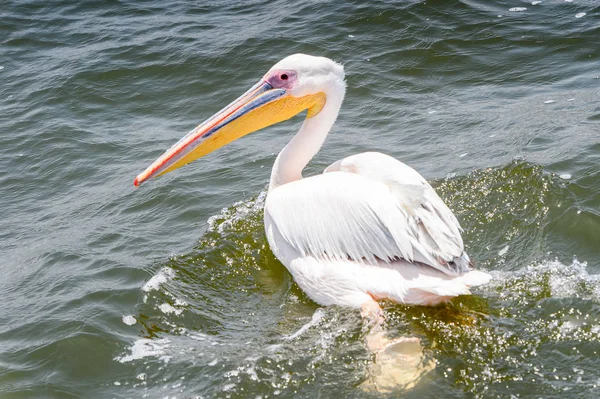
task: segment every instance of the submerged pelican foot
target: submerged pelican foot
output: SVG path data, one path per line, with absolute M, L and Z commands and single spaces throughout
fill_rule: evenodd
M 436 364 L 435 360 L 426 357 L 423 350 L 420 339 L 416 337 L 400 337 L 383 344 L 383 348 L 375 354 L 375 360 L 369 370 L 369 377 L 361 386 L 364 390 L 371 391 L 377 391 L 383 393 L 400 390 L 409 390 L 415 387 L 422 378 L 431 371 L 435 369 Z
M 366 391 L 377 391 L 383 393 L 399 390 L 411 390 L 429 372 L 435 369 L 436 363 L 434 359 L 426 357 L 420 339 L 416 337 L 401 337 L 393 339 L 389 339 L 384 328 L 385 322 L 382 309 L 376 301 L 370 301 L 361 307 L 361 314 L 369 327 L 369 331 L 366 337 L 366 343 L 370 352 L 375 354 L 375 358 L 369 369 L 369 377 L 360 387 Z

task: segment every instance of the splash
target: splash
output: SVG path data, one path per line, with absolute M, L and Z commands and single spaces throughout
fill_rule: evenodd
M 320 308 L 315 311 L 310 321 L 302 326 L 299 330 L 288 336 L 284 337 L 284 339 L 289 340 L 293 340 L 304 334 L 307 330 L 319 324 L 323 318 L 325 314 L 324 309 Z
M 169 279 L 173 278 L 175 274 L 172 268 L 168 267 L 163 267 L 153 276 L 146 282 L 142 288 L 142 291 L 149 292 L 153 290 L 158 290 L 162 284 L 166 283 Z
M 549 298 L 574 298 L 590 300 L 595 300 L 600 297 L 600 276 L 596 274 L 589 275 L 586 262 L 581 262 L 575 259 L 570 265 L 566 265 L 555 259 L 530 265 L 523 269 L 515 272 L 504 272 L 500 271 L 494 272 L 494 278 L 490 288 L 513 294 L 520 292 L 529 296 L 541 296 Z
M 548 395 L 564 392 L 576 393 L 596 388 L 598 382 L 595 376 L 595 362 L 579 361 L 586 352 L 600 349 L 600 304 L 597 299 L 600 292 L 600 278 L 596 275 L 590 275 L 584 262 L 574 261 L 570 264 L 564 264 L 555 259 L 530 265 L 516 271 L 494 271 L 494 281 L 478 294 L 486 301 L 478 304 L 476 298 L 465 298 L 440 309 L 402 309 L 402 314 L 395 314 L 397 319 L 412 321 L 416 327 L 425 333 L 430 343 L 429 347 L 438 361 L 438 371 L 453 386 L 460 386 L 476 398 L 498 398 L 521 392 L 525 383 L 536 387 L 536 392 Z M 578 364 L 576 373 L 573 368 L 574 364 Z
M 457 397 L 466 395 L 481 398 L 518 396 L 529 383 L 547 396 L 594 389 L 594 363 L 584 354 L 600 350 L 600 283 L 584 262 L 548 260 L 545 228 L 572 206 L 565 187 L 570 182 L 544 171 L 541 167 L 518 160 L 502 166 L 473 172 L 465 176 L 452 176 L 432 184 L 455 212 L 465 229 L 465 240 L 479 267 L 494 275 L 491 285 L 478 288 L 471 297 L 460 298 L 444 306 L 429 308 L 385 305 L 390 339 L 418 336 L 425 360 L 433 362 L 415 387 L 391 387 L 379 396 L 399 396 L 407 389 L 451 392 Z M 264 237 L 262 214 L 266 193 L 262 193 L 254 198 L 232 205 L 209 219 L 207 229 L 192 252 L 170 258 L 147 284 L 147 300 L 140 305 L 140 314 L 135 317 L 145 334 L 116 359 L 121 362 L 139 362 L 147 375 L 144 386 L 159 395 L 245 396 L 263 393 L 292 396 L 311 392 L 316 383 L 329 394 L 343 382 L 345 395 L 356 395 L 355 388 L 367 383 L 375 358 L 367 349 L 360 315 L 349 308 L 318 308 L 293 283 L 282 265 L 273 256 Z M 188 379 L 205 375 L 212 385 L 192 392 L 178 378 Z

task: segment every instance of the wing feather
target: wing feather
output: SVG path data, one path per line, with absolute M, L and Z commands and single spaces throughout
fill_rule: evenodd
M 391 262 L 399 259 L 426 264 L 451 275 L 468 271 L 469 258 L 464 252 L 460 226 L 455 217 L 427 182 L 416 171 L 391 157 L 377 153 L 363 153 L 338 161 L 326 169 L 325 174 L 311 177 L 281 186 L 269 193 L 264 210 L 285 241 L 301 255 L 325 259 L 349 259 L 375 265 L 380 260 Z

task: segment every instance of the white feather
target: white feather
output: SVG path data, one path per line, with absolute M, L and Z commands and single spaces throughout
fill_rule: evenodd
M 276 227 L 285 241 L 301 256 L 324 260 L 350 260 L 375 266 L 381 261 L 389 263 L 402 259 L 427 265 L 450 275 L 457 275 L 468 271 L 468 257 L 462 258 L 464 250 L 458 222 L 433 189 L 416 171 L 391 157 L 378 153 L 365 153 L 343 159 L 327 168 L 324 174 L 292 182 L 279 187 L 269 193 L 264 211 Z

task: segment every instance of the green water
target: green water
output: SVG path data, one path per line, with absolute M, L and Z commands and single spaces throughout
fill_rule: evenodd
M 226 2 L 197 5 L 180 2 L 72 2 L 8 1 L 0 5 L 0 295 L 0 398 L 387 397 L 426 398 L 592 398 L 600 397 L 600 49 L 600 7 L 596 1 L 545 0 L 539 3 L 512 1 L 347 2 Z M 493 283 L 439 308 L 384 305 L 390 336 L 416 336 L 422 339 L 426 357 L 437 364 L 412 390 L 377 393 L 361 389 L 374 360 L 364 342 L 366 332 L 358 312 L 338 307 L 322 308 L 306 298 L 270 251 L 262 227 L 262 207 L 272 161 L 302 121 L 298 118 L 244 138 L 184 168 L 134 189 L 133 178 L 180 137 L 249 87 L 274 63 L 295 51 L 327 56 L 345 64 L 348 88 L 343 110 L 323 149 L 307 168 L 306 175 L 318 173 L 338 158 L 368 150 L 383 151 L 414 167 L 432 183 L 462 223 L 467 250 L 480 268 L 493 274 Z

